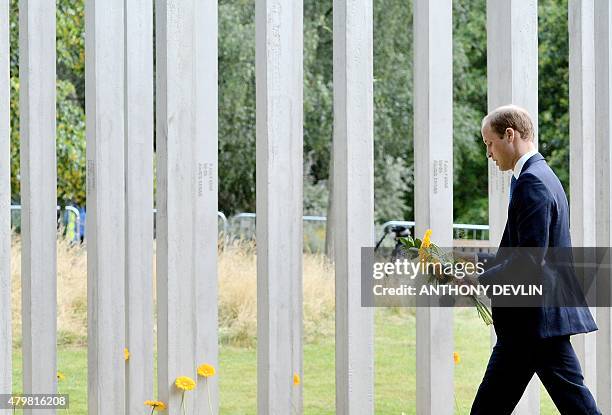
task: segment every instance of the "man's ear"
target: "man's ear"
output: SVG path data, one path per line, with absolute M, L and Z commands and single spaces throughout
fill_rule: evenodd
M 514 141 L 515 137 L 515 133 L 514 129 L 510 128 L 506 128 L 505 133 L 508 137 L 508 142 L 511 143 Z

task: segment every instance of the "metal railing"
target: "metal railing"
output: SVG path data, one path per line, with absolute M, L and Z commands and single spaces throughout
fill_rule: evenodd
M 81 216 L 79 210 L 73 206 L 68 205 L 63 207 L 64 210 L 71 213 L 75 216 L 75 224 L 77 232 L 79 232 L 81 220 Z M 11 205 L 10 208 L 11 211 L 21 211 L 22 207 L 21 205 Z M 56 211 L 61 211 L 62 207 L 60 206 L 56 206 Z M 59 219 L 58 217 L 58 223 L 61 219 L 61 215 Z
M 461 241 L 461 246 L 475 246 L 488 245 L 489 231 L 489 225 L 465 224 L 453 224 L 453 238 L 456 242 Z M 230 224 L 230 232 L 229 236 L 246 239 L 255 239 L 256 235 L 255 227 L 256 217 L 256 213 L 246 212 L 241 212 L 227 219 Z M 308 231 L 305 229 L 304 234 L 305 242 L 309 247 L 311 251 L 322 251 L 324 248 L 324 239 L 317 235 L 313 235 L 313 230 Z M 388 226 L 392 226 L 401 225 L 410 228 L 412 235 L 414 235 L 415 221 L 390 220 L 375 228 L 377 235 Z M 305 224 L 309 223 L 315 226 L 318 224 L 324 226 L 327 219 L 323 216 L 313 216 L 307 215 L 303 217 Z
M 467 224 L 453 224 L 453 239 L 468 239 L 467 237 L 471 232 L 472 239 L 477 240 L 488 240 L 489 225 Z M 381 225 L 382 230 L 389 226 L 404 226 L 411 229 L 413 236 L 414 234 L 415 221 L 406 221 L 392 220 Z
M 255 229 L 256 213 L 244 212 L 236 214 L 228 219 L 224 213 L 220 211 L 216 213 L 222 222 L 223 235 L 225 240 L 234 236 L 240 238 L 255 239 Z M 453 238 L 457 240 L 476 241 L 488 241 L 489 225 L 467 224 L 453 224 Z M 75 218 L 75 234 L 80 238 L 81 215 L 78 209 L 73 206 L 56 207 L 58 211 L 63 210 L 72 214 Z M 414 236 L 415 221 L 390 220 L 384 223 L 379 228 L 381 231 L 388 226 L 405 226 L 410 229 Z M 303 220 L 307 223 L 325 225 L 327 218 L 323 216 L 304 215 Z M 21 205 L 10 205 L 11 211 L 21 211 Z M 155 215 L 158 209 L 153 209 Z M 237 223 L 234 227 L 231 224 Z
M 228 220 L 226 216 L 223 212 L 219 211 L 217 213 L 218 219 L 219 217 L 222 221 L 223 223 L 223 231 L 226 235 L 227 234 L 229 230 L 228 225 Z M 154 215 L 156 215 L 157 211 L 157 210 L 155 207 L 153 210 Z
M 81 225 L 81 216 L 79 211 L 76 207 L 68 205 L 63 207 L 64 210 L 71 213 L 75 216 L 75 233 L 80 239 L 81 233 L 80 229 Z M 223 232 L 227 235 L 229 231 L 229 227 L 228 220 L 225 214 L 220 211 L 216 213 L 221 220 L 223 224 Z M 21 211 L 22 207 L 21 205 L 11 205 L 10 208 L 11 211 Z M 57 211 L 61 211 L 62 207 L 56 206 Z M 156 215 L 157 209 L 154 208 L 152 212 Z M 58 220 L 61 220 L 61 216 Z

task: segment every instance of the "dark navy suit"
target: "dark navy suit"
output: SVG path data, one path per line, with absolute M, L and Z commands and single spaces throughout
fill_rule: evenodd
M 473 403 L 471 414 L 499 415 L 511 414 L 535 372 L 546 388 L 562 415 L 600 414 L 591 394 L 584 384 L 580 366 L 569 339 L 570 335 L 598 330 L 588 307 L 538 307 L 522 308 L 496 307 L 494 302 L 492 313 L 497 339 L 483 379 Z M 526 161 L 518 179 L 513 182 L 507 222 L 497 255 L 484 258 L 479 254 L 479 260 L 489 260 L 485 271 L 479 278 L 479 282 L 484 285 L 497 284 L 518 262 L 527 260 L 519 254 L 500 255 L 501 250 L 510 247 L 533 247 L 545 257 L 549 247 L 571 247 L 568 202 L 560 181 L 547 164 L 541 154 L 537 153 Z M 552 278 L 556 275 L 553 263 L 546 268 L 538 267 L 541 279 Z M 541 266 L 541 257 L 533 263 Z

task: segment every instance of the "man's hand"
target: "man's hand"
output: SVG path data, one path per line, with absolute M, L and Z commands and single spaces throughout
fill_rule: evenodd
M 468 285 L 477 286 L 479 285 L 478 276 L 474 275 L 467 275 L 460 279 L 457 279 L 459 285 Z

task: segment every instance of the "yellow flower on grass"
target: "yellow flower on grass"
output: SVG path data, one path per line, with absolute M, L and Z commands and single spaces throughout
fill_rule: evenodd
M 126 348 L 124 348 L 124 359 L 125 361 L 129 360 L 130 354 L 129 350 Z
M 165 403 L 161 401 L 156 401 L 148 400 L 143 403 L 147 406 L 150 406 L 153 410 L 158 411 L 162 411 L 166 409 L 166 407 Z
M 194 389 L 196 385 L 196 382 L 192 379 L 186 376 L 181 376 L 176 379 L 175 384 L 177 388 L 182 390 L 185 391 L 189 391 Z
M 459 353 L 455 351 L 454 353 L 453 351 L 453 360 L 455 364 L 459 364 L 460 362 L 460 357 Z
M 61 371 L 57 371 L 57 377 L 58 381 L 63 381 L 67 378 L 66 377 Z
M 214 366 L 213 366 L 209 364 L 203 364 L 199 366 L 198 365 L 197 371 L 198 375 L 199 375 L 206 378 L 214 376 L 216 372 Z
M 432 231 L 433 230 L 429 229 L 425 232 L 425 234 L 422 241 L 421 248 L 426 249 L 424 248 L 429 248 L 431 244 L 431 239 Z
M 300 384 L 300 377 L 298 373 L 294 373 L 293 378 L 293 382 L 294 386 L 296 386 Z

